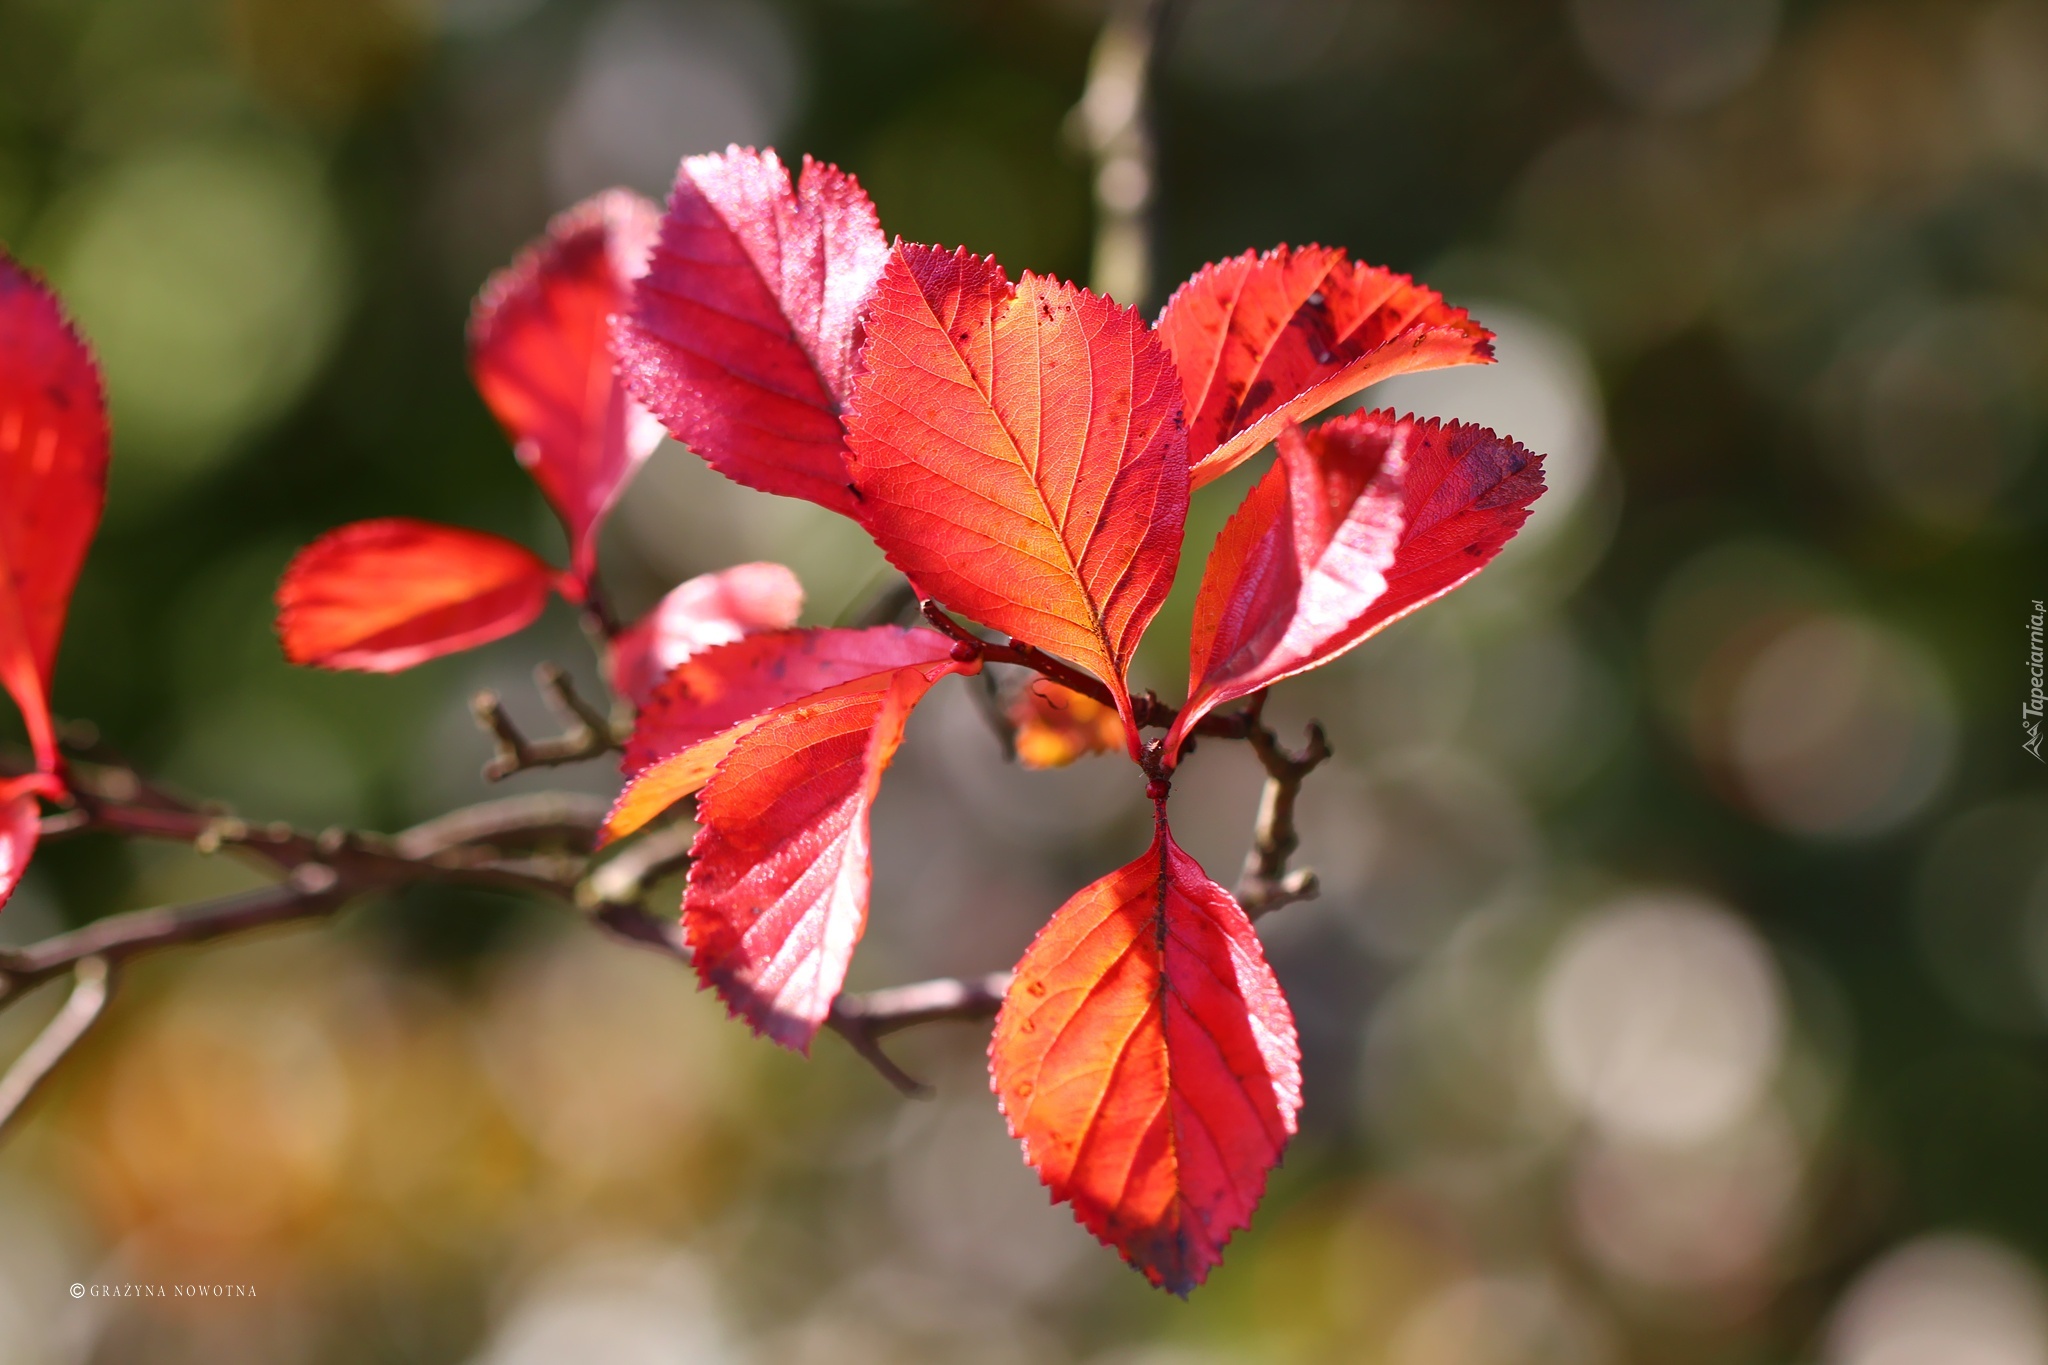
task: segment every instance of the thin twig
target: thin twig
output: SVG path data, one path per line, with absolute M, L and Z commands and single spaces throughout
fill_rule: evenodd
M 904 1097 L 923 1100 L 933 1098 L 936 1092 L 933 1087 L 908 1073 L 882 1048 L 872 1029 L 856 1025 L 848 1025 L 834 1016 L 828 1016 L 827 1026 L 844 1039 L 855 1052 Z
M 1000 1007 L 1013 975 L 1006 971 L 965 979 L 941 979 L 844 996 L 834 1006 L 833 1015 L 837 1029 L 857 1028 L 879 1037 L 916 1025 L 942 1019 L 972 1019 L 993 1017 Z
M 901 1029 L 946 1019 L 973 1020 L 992 1017 L 999 1008 L 1011 974 L 997 973 L 974 979 L 945 978 L 864 993 L 843 993 L 834 1000 L 824 1025 L 845 1040 L 864 1061 L 907 1098 L 931 1098 L 933 1089 L 904 1070 L 880 1045 L 880 1038 Z M 636 904 L 610 902 L 599 905 L 592 920 L 610 936 L 688 963 L 693 956 L 676 920 L 655 918 Z
M 993 1017 L 1000 1007 L 1012 974 L 1004 972 L 968 979 L 946 978 L 868 992 L 842 995 L 835 1000 L 825 1023 L 902 1094 L 912 1098 L 929 1098 L 934 1092 L 930 1086 L 907 1073 L 881 1048 L 880 1039 L 902 1029 L 942 1020 L 974 1021 Z
M 78 977 L 70 1002 L 0 1082 L 0 1127 L 7 1121 L 104 1010 L 115 965 L 144 953 L 330 914 L 362 893 L 422 882 L 480 885 L 541 895 L 583 907 L 596 928 L 684 963 L 692 957 L 677 920 L 650 915 L 640 903 L 651 884 L 688 864 L 690 829 L 683 824 L 653 833 L 593 868 L 586 854 L 603 814 L 603 802 L 554 792 L 481 803 L 389 836 L 334 828 L 315 837 L 282 823 L 257 825 L 149 787 L 123 766 L 87 764 L 73 776 L 77 808 L 53 819 L 50 834 L 96 831 L 186 842 L 204 851 L 239 851 L 286 874 L 276 885 L 183 907 L 163 907 L 117 915 L 19 949 L 0 949 L 0 1008 L 22 998 L 31 987 L 68 970 Z M 1313 723 L 1301 754 L 1286 752 L 1261 720 L 1263 693 L 1236 712 L 1206 717 L 1195 733 L 1249 739 L 1269 775 L 1237 897 L 1253 917 L 1316 894 L 1314 873 L 1285 867 L 1299 843 L 1293 813 L 1302 780 L 1331 752 L 1321 728 Z M 969 979 L 943 979 L 837 998 L 825 1024 L 906 1096 L 931 1093 L 886 1054 L 880 1040 L 898 1030 L 944 1019 L 977 1020 L 995 1015 L 1009 983 L 1008 973 Z M 544 669 L 538 684 L 571 726 L 558 741 L 527 742 L 492 703 L 487 723 L 520 767 L 600 754 L 616 743 L 606 719 L 576 695 L 560 670 Z M 984 642 L 929 602 L 926 617 L 985 661 L 1019 665 L 1108 705 L 1107 687 L 1021 640 Z M 1168 725 L 1177 713 L 1149 694 L 1134 701 L 1141 724 Z
M 559 839 L 580 852 L 588 852 L 607 812 L 609 803 L 595 796 L 558 792 L 539 792 L 476 804 L 417 825 L 390 839 L 391 848 L 401 857 L 422 860 L 460 847 L 487 844 L 500 849 L 509 843 L 528 844 Z
M 1113 709 L 1117 703 L 1107 685 L 1032 644 L 1014 637 L 1005 642 L 982 639 L 950 615 L 939 603 L 928 599 L 920 602 L 920 611 L 934 627 L 956 641 L 973 649 L 985 663 L 1009 664 L 1033 670 L 1049 680 Z M 1246 739 L 1250 722 L 1248 710 L 1206 714 L 1190 731 L 1194 735 L 1233 739 Z M 1178 716 L 1178 710 L 1149 692 L 1131 699 L 1137 723 L 1144 728 L 1169 728 Z
M 598 642 L 607 641 L 619 635 L 624 628 L 610 603 L 608 594 L 596 569 L 592 568 L 585 576 L 581 585 L 583 595 L 582 614 L 587 632 Z
M 21 948 L 0 950 L 0 1003 L 10 1002 L 35 985 L 92 958 L 114 965 L 141 954 L 175 945 L 205 941 L 288 921 L 322 915 L 338 907 L 353 891 L 331 866 L 308 862 L 280 883 L 184 906 L 160 907 L 111 916 Z
M 9 1131 L 26 1106 L 65 1057 L 79 1044 L 103 1015 L 111 995 L 112 967 L 107 959 L 95 956 L 79 960 L 73 972 L 74 985 L 63 1006 L 0 1078 L 0 1136 Z
M 1332 755 L 1320 722 L 1309 722 L 1305 748 L 1298 754 L 1287 752 L 1260 718 L 1265 694 L 1259 693 L 1247 709 L 1251 719 L 1247 738 L 1267 773 L 1252 840 L 1236 890 L 1236 898 L 1253 920 L 1294 902 L 1315 898 L 1320 888 L 1312 869 L 1287 870 L 1288 859 L 1300 847 L 1294 812 L 1303 779 Z
M 495 782 L 533 768 L 556 766 L 588 760 L 623 747 L 610 716 L 580 696 L 566 672 L 550 662 L 537 667 L 534 680 L 545 701 L 566 723 L 561 735 L 540 739 L 528 739 L 505 710 L 501 698 L 491 691 L 478 692 L 470 705 L 478 724 L 493 738 L 495 752 L 482 769 L 486 780 Z
M 946 978 L 856 994 L 843 994 L 835 1000 L 825 1023 L 904 1096 L 926 1100 L 934 1094 L 933 1088 L 902 1069 L 881 1046 L 881 1038 L 899 1030 L 942 1020 L 974 1021 L 993 1017 L 1001 1007 L 1012 973 L 1000 972 L 976 978 L 960 979 Z
M 599 905 L 592 915 L 593 922 L 611 936 L 629 944 L 655 950 L 686 964 L 693 960 L 691 951 L 684 938 L 679 920 L 675 918 L 656 918 L 636 903 L 608 902 Z
M 1153 271 L 1152 219 L 1158 181 L 1149 89 L 1169 0 L 1115 0 L 1093 49 L 1084 94 L 1074 113 L 1076 127 L 1093 159 L 1096 232 L 1092 277 L 1093 288 L 1133 307 L 1147 302 Z

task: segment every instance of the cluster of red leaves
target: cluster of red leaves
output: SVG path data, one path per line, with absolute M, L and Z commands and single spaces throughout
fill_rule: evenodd
M 0 904 L 7 902 L 37 845 L 41 799 L 64 800 L 68 791 L 49 701 L 55 661 L 72 592 L 104 506 L 109 453 L 109 430 L 102 381 L 96 363 L 46 286 L 0 251 L 0 683 L 20 709 L 32 750 L 34 770 L 14 777 L 0 769 Z
M 737 150 L 685 160 L 656 234 L 639 204 L 617 193 L 576 210 L 484 293 L 471 339 L 477 382 L 570 530 L 572 569 L 559 576 L 515 545 L 409 522 L 344 529 L 306 551 L 281 590 L 281 629 L 293 658 L 334 666 L 396 669 L 531 621 L 550 586 L 579 601 L 591 591 L 591 535 L 646 448 L 640 405 L 713 467 L 752 489 L 807 499 L 858 520 L 924 599 L 1089 671 L 1114 707 L 1041 679 L 1018 698 L 1020 755 L 1040 767 L 1120 746 L 1141 766 L 1159 810 L 1153 848 L 1057 910 L 1020 965 L 990 1045 L 992 1084 L 1028 1158 L 1060 1200 L 1156 1283 L 1182 1293 L 1200 1282 L 1257 1202 L 1300 1108 L 1298 1050 L 1291 1015 L 1243 909 L 1174 843 L 1164 815 L 1168 780 L 1189 731 L 1209 712 L 1325 662 L 1479 570 L 1520 525 L 1541 486 L 1539 458 L 1488 431 L 1369 412 L 1304 430 L 1297 424 L 1372 382 L 1403 372 L 1490 359 L 1490 335 L 1432 291 L 1327 247 L 1281 248 L 1208 266 L 1176 292 L 1156 324 L 1072 284 L 1028 274 L 1013 283 L 993 259 L 888 240 L 854 178 L 807 159 L 794 178 L 773 153 Z M 828 1015 L 865 924 L 870 880 L 869 812 L 912 708 L 941 677 L 982 667 L 977 647 L 924 628 L 792 629 L 801 594 L 770 565 L 685 585 L 613 644 L 613 680 L 640 708 L 607 838 L 627 837 L 694 793 L 699 830 L 681 912 L 696 969 L 736 1014 L 774 1041 L 805 1051 Z M 1177 571 L 1190 493 L 1277 439 L 1281 455 L 1226 527 L 1205 570 L 1191 643 L 1189 702 L 1163 740 L 1142 736 L 1127 670 Z
M 1329 660 L 1479 571 L 1519 527 L 1542 487 L 1539 456 L 1481 429 L 1364 412 L 1305 429 L 1298 424 L 1370 383 L 1402 372 L 1491 359 L 1489 334 L 1424 286 L 1321 246 L 1248 254 L 1204 268 L 1177 291 L 1156 323 L 1074 285 L 1027 273 L 1014 283 L 992 259 L 887 240 L 859 184 L 834 167 L 738 149 L 684 161 L 665 213 L 621 191 L 574 208 L 481 293 L 469 335 L 474 380 L 568 532 L 567 569 L 497 536 L 398 518 L 347 525 L 303 550 L 279 585 L 279 633 L 294 662 L 384 673 L 497 638 L 532 622 L 555 592 L 607 622 L 613 686 L 639 708 L 607 837 L 626 837 L 694 793 L 699 828 L 681 914 L 696 970 L 738 1016 L 781 1044 L 805 1051 L 829 1013 L 867 919 L 870 809 L 913 707 L 945 674 L 979 672 L 982 648 L 926 628 L 795 629 L 802 589 L 780 565 L 745 565 L 683 584 L 636 625 L 613 628 L 597 600 L 595 540 L 605 515 L 664 427 L 714 467 L 748 487 L 811 500 L 857 520 L 924 599 L 1093 673 L 1114 706 L 1042 682 L 1020 704 L 1026 756 L 1047 764 L 1120 745 L 1140 767 L 1158 814 L 1152 848 L 1059 908 L 1020 962 L 990 1045 L 992 1085 L 1027 1158 L 1059 1199 L 1155 1283 L 1183 1293 L 1201 1281 L 1256 1205 L 1300 1110 L 1299 1051 L 1291 1014 L 1243 908 L 1174 843 L 1165 815 L 1170 776 L 1201 717 Z M 34 845 L 38 799 L 65 791 L 45 697 L 64 607 L 101 503 L 108 439 L 97 374 L 46 291 L 0 259 L 0 677 L 26 716 L 37 770 L 0 785 L 0 896 Z M 1176 575 L 1190 493 L 1277 440 L 1280 456 L 1231 519 L 1206 563 L 1190 645 L 1189 699 L 1166 736 L 1146 739 L 1128 687 L 1130 661 Z

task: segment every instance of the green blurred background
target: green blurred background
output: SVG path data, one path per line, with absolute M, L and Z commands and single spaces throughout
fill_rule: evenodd
M 980 1027 L 935 1026 L 899 1044 L 940 1098 L 905 1104 L 833 1038 L 806 1063 L 751 1040 L 669 962 L 602 941 L 555 910 L 436 891 L 357 908 L 332 926 L 163 958 L 136 970 L 110 1018 L 0 1156 L 0 1359 L 8 1362 L 1049 1363 L 1385 1362 L 1389 1365 L 2044 1365 L 2048 1329 L 2048 774 L 2021 751 L 2027 616 L 2048 577 L 2048 4 L 2035 0 L 1181 0 L 1159 78 L 1161 257 L 1152 297 L 1210 257 L 1314 238 L 1420 275 L 1500 331 L 1499 366 L 1390 383 L 1369 400 L 1485 421 L 1550 454 L 1551 490 L 1521 541 L 1476 583 L 1274 700 L 1289 728 L 1320 715 L 1341 755 L 1305 791 L 1305 852 L 1327 891 L 1261 926 L 1305 1038 L 1305 1125 L 1252 1228 L 1189 1304 L 1156 1294 L 1044 1200 L 987 1096 Z M 740 140 L 836 160 L 863 177 L 890 231 L 1085 278 L 1094 212 L 1072 119 L 1100 11 L 1076 0 L 0 0 L 0 239 L 57 283 L 105 362 L 118 431 L 111 501 L 64 647 L 55 699 L 157 774 L 258 817 L 394 828 L 484 794 L 465 695 L 492 686 L 541 729 L 527 672 L 548 657 L 594 675 L 567 613 L 503 645 L 384 680 L 289 671 L 269 634 L 269 588 L 294 547 L 347 518 L 406 513 L 502 531 L 559 554 L 559 534 L 465 378 L 461 330 L 473 290 L 558 208 L 615 182 L 660 195 L 679 156 Z M 1063 897 L 1143 844 L 1140 787 L 1110 759 L 1044 775 L 1008 768 L 959 685 L 922 711 L 878 806 L 876 906 L 856 985 L 1005 967 Z M 636 610 L 683 576 L 756 557 L 791 563 L 825 622 L 869 590 L 880 559 L 848 523 L 725 484 L 671 444 L 630 489 L 604 551 L 618 597 Z M 16 943 L 107 912 L 232 889 L 250 874 L 184 850 L 79 841 L 48 845 L 0 927 Z M 1185 842 L 1225 881 L 1241 859 L 1259 781 L 1249 756 L 1217 743 L 1193 759 L 1173 805 Z M 255 1301 L 71 1300 L 72 1282 L 254 1283 Z M 1188 614 L 1186 573 L 1145 665 L 1171 694 Z M 1189 572 L 1246 484 L 1240 477 L 1197 498 Z M 43 996 L 0 1020 L 11 1049 L 57 1004 Z M 513 783 L 607 791 L 600 765 Z

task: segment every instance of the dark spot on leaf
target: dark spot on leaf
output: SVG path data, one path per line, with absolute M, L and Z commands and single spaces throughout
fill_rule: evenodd
M 1262 378 L 1251 385 L 1246 391 L 1240 407 L 1240 411 L 1259 412 L 1271 399 L 1274 387 L 1271 380 Z

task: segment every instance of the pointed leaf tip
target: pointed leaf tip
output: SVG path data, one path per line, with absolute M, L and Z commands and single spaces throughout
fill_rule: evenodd
M 1300 1057 L 1292 1016 L 1249 921 L 1234 899 L 1175 844 L 1162 816 L 1147 854 L 1081 891 L 1058 910 L 1021 959 L 995 1025 L 989 1051 L 992 1083 L 1014 1136 L 1056 1199 L 1070 1204 L 1078 1220 L 1159 1286 L 1184 1295 L 1206 1278 L 1233 1232 L 1247 1225 L 1296 1122 L 1301 1100 Z
M 21 709 L 39 769 L 55 771 L 59 760 L 47 695 L 70 600 L 104 505 L 109 453 L 109 431 L 100 370 L 51 291 L 38 278 L 0 251 L 0 666 L 0 683 Z
M 1251 252 L 1203 267 L 1173 294 L 1156 328 L 1185 385 L 1189 456 L 1194 486 L 1204 485 L 1244 461 L 1275 437 L 1283 421 L 1307 419 L 1365 386 L 1402 373 L 1492 360 L 1492 334 L 1433 291 L 1398 273 L 1350 260 L 1342 249 L 1310 246 Z
M 1110 687 L 1127 722 L 1132 715 L 1125 676 L 1139 640 L 1171 586 L 1187 509 L 1188 486 L 1178 380 L 1168 359 L 1134 312 L 1075 286 L 1026 273 L 1014 287 L 993 260 L 900 243 L 891 255 L 869 310 L 863 366 L 846 422 L 863 524 L 922 593 L 994 629 L 1030 642 L 1090 669 Z
M 284 572 L 277 593 L 277 629 L 287 658 L 295 664 L 384 673 L 404 670 L 431 659 L 486 643 L 521 629 L 539 616 L 558 575 L 525 547 L 495 535 L 405 518 L 386 518 L 353 523 L 332 531 L 301 550 Z
M 853 175 L 806 157 L 795 180 L 774 152 L 731 147 L 725 153 L 687 158 L 679 169 L 648 272 L 635 287 L 631 309 L 618 325 L 618 349 L 632 390 L 675 436 L 723 474 L 751 488 L 807 499 L 851 516 L 857 511 L 845 467 L 841 411 L 848 397 L 858 342 L 860 313 L 889 250 L 873 206 Z
M 0 907 L 5 905 L 24 874 L 35 850 L 39 834 L 40 808 L 36 795 L 25 783 L 0 784 Z
M 572 572 L 585 581 L 595 569 L 597 531 L 625 484 L 660 441 L 660 425 L 625 391 L 613 351 L 611 318 L 627 308 L 633 280 L 643 273 L 660 221 L 654 204 L 628 191 L 613 189 L 560 213 L 512 265 L 492 276 L 478 296 L 469 328 L 470 367 L 478 390 L 515 445 L 518 458 L 537 480 L 570 536 Z

